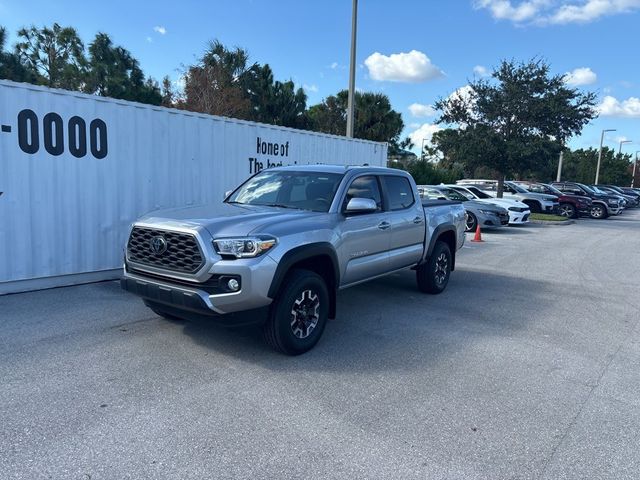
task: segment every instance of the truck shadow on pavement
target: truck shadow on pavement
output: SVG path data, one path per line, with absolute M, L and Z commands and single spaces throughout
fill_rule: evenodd
M 318 345 L 306 354 L 293 358 L 276 353 L 263 341 L 260 327 L 225 328 L 203 321 L 182 322 L 183 332 L 197 343 L 222 354 L 258 364 L 262 367 L 275 370 L 363 371 L 361 372 L 420 369 L 462 349 L 477 336 L 509 336 L 514 332 L 525 328 L 546 310 L 544 296 L 554 294 L 551 284 L 517 277 L 479 271 L 459 269 L 453 275 L 446 291 L 439 295 L 427 295 L 417 291 L 414 272 L 405 271 L 340 292 L 338 296 L 338 318 L 329 322 Z M 523 311 L 513 312 L 502 303 L 507 293 L 515 298 L 525 296 L 529 299 Z

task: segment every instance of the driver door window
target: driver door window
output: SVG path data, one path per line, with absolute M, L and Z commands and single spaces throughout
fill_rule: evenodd
M 347 192 L 341 209 L 344 211 L 349 201 L 353 198 L 366 198 L 374 200 L 376 203 L 378 212 L 382 211 L 382 199 L 377 178 L 374 176 L 364 176 L 354 179 Z

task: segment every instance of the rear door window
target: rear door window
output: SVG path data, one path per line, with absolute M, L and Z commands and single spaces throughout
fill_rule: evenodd
M 411 207 L 415 201 L 410 182 L 406 177 L 385 175 L 381 177 L 386 189 L 386 193 L 388 197 L 389 210 L 401 210 Z

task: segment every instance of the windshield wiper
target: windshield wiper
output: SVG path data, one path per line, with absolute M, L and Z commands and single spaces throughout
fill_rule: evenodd
M 276 207 L 292 209 L 300 209 L 300 208 L 284 204 L 276 203 L 272 203 L 268 204 L 255 204 L 258 205 L 272 207 Z

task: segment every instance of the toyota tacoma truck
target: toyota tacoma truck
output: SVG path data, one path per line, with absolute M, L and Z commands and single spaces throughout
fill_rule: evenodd
M 245 312 L 263 324 L 265 340 L 277 350 L 290 355 L 305 353 L 317 343 L 329 318 L 336 318 L 336 291 L 407 268 L 415 269 L 418 289 L 427 293 L 438 294 L 444 290 L 455 267 L 456 252 L 464 244 L 465 212 L 462 203 L 443 200 L 421 200 L 414 180 L 408 173 L 394 169 L 364 166 L 307 165 L 269 168 L 251 177 L 217 204 L 174 209 L 150 213 L 133 223 L 126 247 L 122 288 L 140 297 L 157 315 L 186 319 L 207 317 L 232 325 L 238 312 Z

